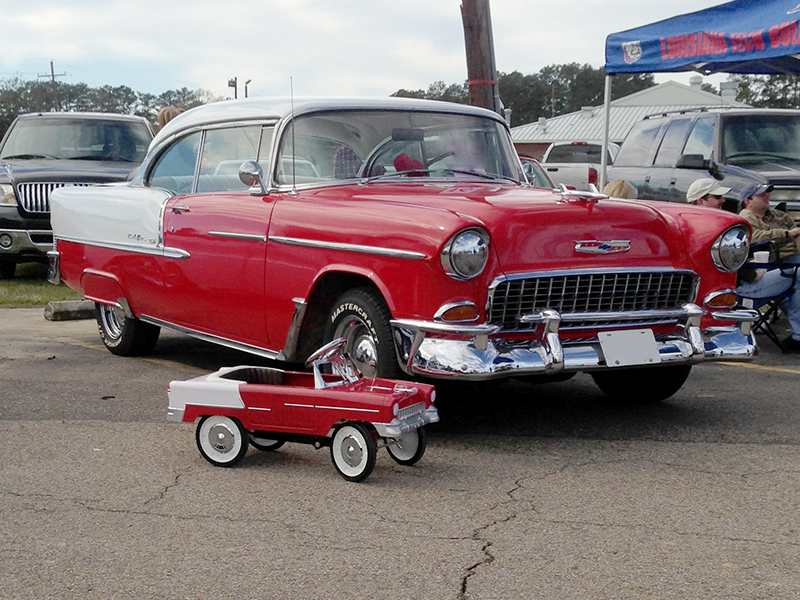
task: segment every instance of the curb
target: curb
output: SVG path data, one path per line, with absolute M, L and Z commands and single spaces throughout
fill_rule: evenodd
M 92 319 L 95 317 L 95 304 L 90 301 L 63 301 L 59 302 L 50 302 L 44 309 L 44 316 L 46 320 L 53 321 Z

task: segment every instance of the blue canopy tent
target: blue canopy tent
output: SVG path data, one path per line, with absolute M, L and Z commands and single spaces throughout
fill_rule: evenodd
M 608 144 L 611 85 L 614 74 L 694 71 L 707 75 L 720 72 L 746 74 L 783 74 L 800 73 L 800 0 L 735 0 L 717 6 L 610 35 L 606 39 L 606 75 L 604 105 L 604 144 Z M 605 185 L 607 166 L 606 156 L 603 152 L 603 163 L 601 167 L 601 186 Z

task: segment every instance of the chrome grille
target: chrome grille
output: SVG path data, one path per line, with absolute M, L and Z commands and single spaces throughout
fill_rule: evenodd
M 401 409 L 399 411 L 397 416 L 400 421 L 405 420 L 417 415 L 425 412 L 425 402 L 420 402 Z
M 545 309 L 555 310 L 562 314 L 585 314 L 667 309 L 674 309 L 694 300 L 695 288 L 695 274 L 687 271 L 649 271 L 628 272 L 601 272 L 534 276 L 502 280 L 491 293 L 490 321 L 511 330 L 521 330 L 535 328 L 535 324 L 519 324 L 520 317 Z M 571 320 L 562 324 L 562 328 L 599 327 L 609 324 L 604 322 Z
M 17 193 L 18 201 L 26 212 L 33 213 L 50 213 L 50 194 L 55 189 L 68 186 L 87 186 L 92 184 L 69 182 L 32 182 L 30 183 L 21 183 L 17 184 Z

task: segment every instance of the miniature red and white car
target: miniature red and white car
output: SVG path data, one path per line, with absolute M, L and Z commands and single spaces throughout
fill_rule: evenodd
M 390 455 L 398 464 L 409 465 L 416 463 L 424 454 L 426 447 L 425 425 L 440 420 L 434 404 L 435 388 L 431 385 L 378 378 L 363 377 L 348 354 L 343 352 L 346 339 L 337 339 L 315 352 L 305 363 L 314 369 L 311 373 L 285 371 L 269 367 L 243 366 L 223 368 L 214 373 L 185 381 L 172 381 L 168 387 L 169 403 L 167 421 L 193 422 L 199 419 L 196 431 L 197 446 L 204 458 L 216 466 L 231 467 L 246 455 L 249 444 L 262 451 L 276 450 L 287 441 L 312 444 L 318 448 L 329 445 L 334 468 L 348 481 L 360 481 L 369 476 L 375 465 L 378 443 L 385 444 Z

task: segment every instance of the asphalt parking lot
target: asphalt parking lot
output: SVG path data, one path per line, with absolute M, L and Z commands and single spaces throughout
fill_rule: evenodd
M 165 423 L 167 382 L 196 376 L 227 364 L 260 363 L 259 359 L 173 335 L 164 335 L 151 358 L 120 358 L 103 349 L 92 321 L 46 322 L 40 309 L 1 309 L 0 314 L 0 419 L 3 431 L 0 516 L 0 598 L 346 598 L 665 598 L 796 598 L 800 596 L 800 499 L 800 399 L 800 355 L 782 355 L 766 339 L 755 362 L 745 365 L 712 364 L 698 367 L 676 397 L 655 406 L 621 407 L 606 404 L 589 377 L 580 375 L 562 384 L 499 383 L 446 390 L 440 403 L 441 422 L 430 427 L 428 452 L 415 467 L 401 467 L 381 452 L 375 471 L 364 484 L 346 483 L 334 470 L 327 451 L 289 443 L 275 453 L 250 452 L 236 469 L 214 468 L 203 460 L 195 447 L 193 425 Z

